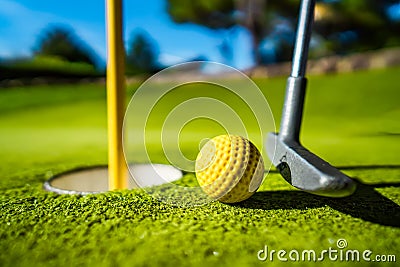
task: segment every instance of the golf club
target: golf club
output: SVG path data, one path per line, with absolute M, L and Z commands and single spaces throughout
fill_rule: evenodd
M 293 58 L 291 74 L 287 82 L 286 93 L 279 133 L 268 133 L 266 149 L 269 157 L 274 165 L 287 182 L 297 188 L 317 195 L 333 197 L 344 197 L 352 194 L 355 190 L 356 186 L 353 180 L 325 161 L 302 146 L 299 139 L 303 109 L 307 80 L 305 76 L 310 38 L 315 4 L 315 0 L 303 0 L 301 4 Z

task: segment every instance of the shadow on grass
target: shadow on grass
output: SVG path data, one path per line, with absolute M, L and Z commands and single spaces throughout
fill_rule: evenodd
M 286 190 L 284 191 L 270 191 L 258 192 L 250 199 L 237 205 L 241 207 L 248 208 L 269 210 L 278 209 L 298 209 L 302 210 L 308 208 L 315 208 L 329 206 L 336 210 L 352 216 L 358 218 L 385 226 L 400 227 L 400 206 L 395 203 L 378 192 L 374 189 L 389 187 L 400 187 L 400 182 L 392 183 L 386 183 L 368 184 L 362 183 L 359 179 L 354 178 L 357 184 L 357 189 L 353 195 L 343 198 L 332 198 L 317 196 L 301 191 Z M 377 166 L 367 166 L 365 167 L 353 167 L 356 168 L 371 169 Z M 395 167 L 400 169 L 400 165 Z M 393 166 L 388 167 L 393 169 Z M 381 165 L 379 168 L 383 168 Z M 349 167 L 345 169 L 351 169 Z

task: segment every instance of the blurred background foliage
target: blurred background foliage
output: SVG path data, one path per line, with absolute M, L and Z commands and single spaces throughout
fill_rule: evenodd
M 34 49 L 34 56 L 56 57 L 69 62 L 78 62 L 85 63 L 94 67 L 96 66 L 96 55 L 92 48 L 82 41 L 81 41 L 79 37 L 75 35 L 74 31 L 64 26 L 51 26 L 45 29 L 39 38 L 38 37 L 37 43 Z
M 199 0 L 195 1 L 177 0 L 168 0 L 168 12 L 173 20 L 177 23 L 192 23 L 199 24 L 214 30 L 229 30 L 237 26 L 245 27 L 251 35 L 254 58 L 257 65 L 290 60 L 299 9 L 299 0 L 268 1 L 264 0 Z M 335 54 L 344 54 L 400 45 L 400 3 L 396 0 L 326 0 L 316 2 L 314 31 L 310 53 L 311 58 Z
M 234 50 L 228 36 L 239 26 L 247 30 L 251 36 L 252 44 L 252 52 L 256 66 L 291 60 L 293 44 L 295 34 L 300 1 L 296 0 L 198 0 L 194 1 L 180 0 L 167 0 L 166 11 L 174 22 L 178 24 L 190 23 L 202 26 L 215 31 L 225 38 L 218 48 L 225 61 L 229 63 L 235 53 L 242 53 Z M 342 55 L 387 47 L 400 46 L 400 2 L 396 0 L 325 0 L 316 2 L 314 30 L 310 48 L 310 57 L 314 58 L 338 54 Z M 105 75 L 104 65 L 99 64 L 99 57 L 90 46 L 86 44 L 75 34 L 74 30 L 66 26 L 54 25 L 49 25 L 37 39 L 33 48 L 32 57 L 0 60 L 0 79 L 11 79 L 21 77 L 53 76 L 74 77 L 96 77 Z M 161 65 L 158 60 L 159 52 L 157 41 L 143 30 L 137 29 L 132 34 L 126 45 L 126 57 L 127 75 L 146 74 L 154 73 L 167 66 Z
M 146 32 L 142 30 L 137 30 L 131 34 L 131 37 L 128 43 L 128 46 L 126 54 L 126 71 L 128 75 L 146 73 L 155 73 L 162 69 L 157 60 L 159 55 L 158 45 L 156 41 Z

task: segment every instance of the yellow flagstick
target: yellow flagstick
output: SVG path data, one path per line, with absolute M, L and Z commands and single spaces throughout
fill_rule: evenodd
M 109 182 L 109 190 L 122 189 L 127 188 L 127 171 L 123 151 L 122 129 L 125 106 L 125 97 L 124 60 L 125 56 L 124 52 L 122 22 L 122 0 L 107 0 L 106 13 L 107 11 L 107 99 L 108 125 L 108 160 Z

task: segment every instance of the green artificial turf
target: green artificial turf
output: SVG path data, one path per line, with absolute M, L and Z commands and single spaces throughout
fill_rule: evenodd
M 376 254 L 395 255 L 400 262 L 400 160 L 399 156 L 400 116 L 400 67 L 391 69 L 336 75 L 310 77 L 305 109 L 302 139 L 305 146 L 341 169 L 360 183 L 354 195 L 343 199 L 332 199 L 314 196 L 292 188 L 273 170 L 267 176 L 260 190 L 250 199 L 235 206 L 212 202 L 201 206 L 177 207 L 161 202 L 142 190 L 127 190 L 87 196 L 59 195 L 42 190 L 44 180 L 56 174 L 79 167 L 107 164 L 106 93 L 103 85 L 75 85 L 43 86 L 0 89 L 0 266 L 255 266 L 278 266 L 293 263 L 280 261 L 276 258 L 262 262 L 257 259 L 257 253 L 267 245 L 269 250 L 314 250 L 318 253 L 330 247 L 337 249 L 337 239 L 347 239 L 347 249 L 363 251 L 367 249 L 372 251 L 372 259 Z M 285 78 L 255 80 L 268 100 L 278 126 L 285 86 Z M 188 158 L 194 158 L 198 150 L 198 141 L 219 133 L 221 129 L 208 127 L 210 131 L 196 131 L 203 123 L 206 127 L 210 122 L 200 121 L 198 125 L 189 126 L 183 131 L 181 149 Z M 148 148 L 154 161 L 165 163 L 156 134 L 149 141 Z M 327 256 L 323 262 L 297 262 L 302 266 L 324 266 L 353 265 L 353 262 L 330 261 Z M 181 194 L 177 187 L 160 186 L 150 190 L 156 195 L 171 196 Z M 195 176 L 188 172 L 178 184 L 195 185 Z M 162 114 L 169 110 L 166 103 L 153 125 L 149 124 L 149 131 L 158 131 L 157 119 L 162 120 Z M 396 263 L 360 262 L 359 265 L 396 266 Z M 197 91 L 212 95 L 213 89 L 200 84 Z M 134 161 L 144 161 L 143 155 L 132 155 Z M 135 85 L 127 91 L 132 95 Z

